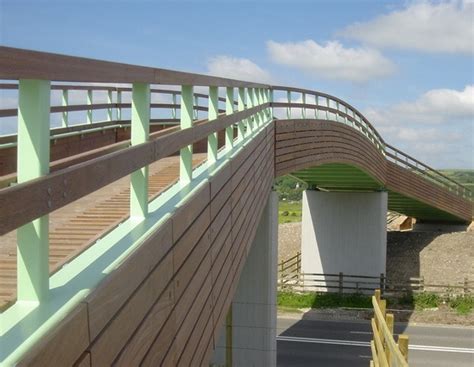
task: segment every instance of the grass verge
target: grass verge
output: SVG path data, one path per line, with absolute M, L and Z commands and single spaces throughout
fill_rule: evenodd
M 372 308 L 371 296 L 358 294 L 320 293 L 309 292 L 301 293 L 286 291 L 279 291 L 277 297 L 277 304 L 280 309 L 285 309 L 289 310 L 293 309 L 312 308 L 320 309 L 345 307 L 352 308 Z M 431 293 L 422 293 L 418 294 L 410 294 L 395 298 L 387 299 L 388 307 L 399 307 L 403 309 L 408 309 L 423 310 L 437 308 L 442 304 L 446 304 L 460 315 L 469 315 L 474 309 L 474 296 L 467 295 L 448 298 L 443 298 L 438 295 Z
M 322 293 L 298 293 L 283 291 L 279 291 L 277 297 L 277 304 L 279 307 L 294 308 L 333 308 L 342 307 L 365 308 L 371 308 L 372 305 L 370 296 L 355 294 Z
M 289 223 L 296 222 L 301 222 L 302 216 L 302 202 L 300 201 L 294 202 L 290 202 L 280 201 L 278 210 L 279 218 L 279 224 Z

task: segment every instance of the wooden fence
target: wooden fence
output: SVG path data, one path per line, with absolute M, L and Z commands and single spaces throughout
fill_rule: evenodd
M 474 281 L 470 280 L 466 277 L 461 281 L 451 284 L 442 284 L 431 282 L 426 282 L 424 277 L 412 277 L 406 282 L 389 280 L 383 273 L 378 276 L 371 276 L 340 273 L 301 273 L 301 253 L 298 252 L 295 256 L 279 263 L 278 268 L 278 286 L 280 290 L 289 289 L 299 291 L 312 291 L 348 293 L 370 293 L 379 288 L 383 294 L 391 295 L 428 292 L 443 295 L 464 295 L 474 293 Z
M 373 333 L 373 338 L 370 344 L 372 355 L 372 359 L 370 363 L 370 367 L 400 367 L 408 367 L 408 336 L 404 334 L 399 335 L 397 344 L 393 336 L 394 328 L 394 318 L 393 314 L 386 314 L 386 300 L 381 299 L 381 290 L 375 290 L 372 300 L 374 311 L 374 316 L 371 320 L 371 324 Z

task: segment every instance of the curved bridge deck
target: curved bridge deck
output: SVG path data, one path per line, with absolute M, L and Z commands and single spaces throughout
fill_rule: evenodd
M 275 176 L 291 174 L 320 190 L 356 191 L 388 190 L 390 209 L 422 219 L 466 222 L 472 219 L 472 195 L 467 189 L 386 143 L 362 114 L 342 100 L 324 93 L 179 72 L 1 47 L 0 52 L 0 79 L 14 81 L 0 88 L 18 91 L 18 106 L 0 111 L 0 117 L 18 120 L 18 135 L 0 138 L 0 150 L 16 151 L 18 167 L 11 163 L 3 168 L 2 182 L 14 185 L 0 189 L 0 216 L 2 297 L 13 298 L 16 272 L 17 301 L 0 314 L 0 364 L 46 366 L 60 365 L 187 366 L 207 365 L 231 301 Z M 107 135 L 106 130 L 131 128 L 131 140 L 100 143 L 101 147 L 76 143 L 71 151 L 54 151 L 63 161 L 49 161 L 55 143 L 67 138 L 86 139 L 96 133 Z M 86 93 L 86 103 L 69 104 L 68 91 L 81 90 Z M 87 123 L 69 127 L 69 113 L 84 111 Z M 173 123 L 166 131 L 150 134 L 153 123 Z M 193 155 L 193 146 L 204 141 L 207 155 Z M 51 91 L 61 92 L 61 104 L 51 106 Z M 209 87 L 209 94 L 194 94 L 194 86 Z M 105 92 L 106 101 L 94 102 L 94 93 Z M 103 111 L 107 121 L 94 121 L 94 114 Z M 62 127 L 50 130 L 50 120 L 55 117 Z M 157 103 L 151 95 L 168 96 L 168 100 Z M 287 102 L 277 102 L 279 93 L 287 93 Z M 172 89 L 150 87 L 157 84 L 172 85 Z M 18 267 L 12 262 L 15 242 Z M 286 119 L 275 119 L 285 108 Z M 179 150 L 179 157 L 168 158 Z

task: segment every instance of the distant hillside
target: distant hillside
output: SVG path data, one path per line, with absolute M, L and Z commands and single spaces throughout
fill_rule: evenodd
M 274 187 L 278 194 L 281 201 L 300 201 L 302 196 L 302 192 L 306 189 L 306 185 L 300 181 L 289 175 L 276 178 Z M 446 169 L 438 171 L 465 186 L 474 192 L 474 170 L 463 170 Z
M 447 169 L 445 170 L 440 170 L 440 172 L 454 180 L 467 187 L 472 191 L 474 191 L 474 170 L 451 170 Z

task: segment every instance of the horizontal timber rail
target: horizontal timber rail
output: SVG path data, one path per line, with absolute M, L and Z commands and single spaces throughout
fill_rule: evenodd
M 148 67 L 70 56 L 6 47 L 2 46 L 0 50 L 0 80 L 38 79 L 55 81 L 96 83 L 140 83 L 176 85 L 231 87 L 267 88 L 268 85 L 259 83 L 242 81 L 219 77 Z

